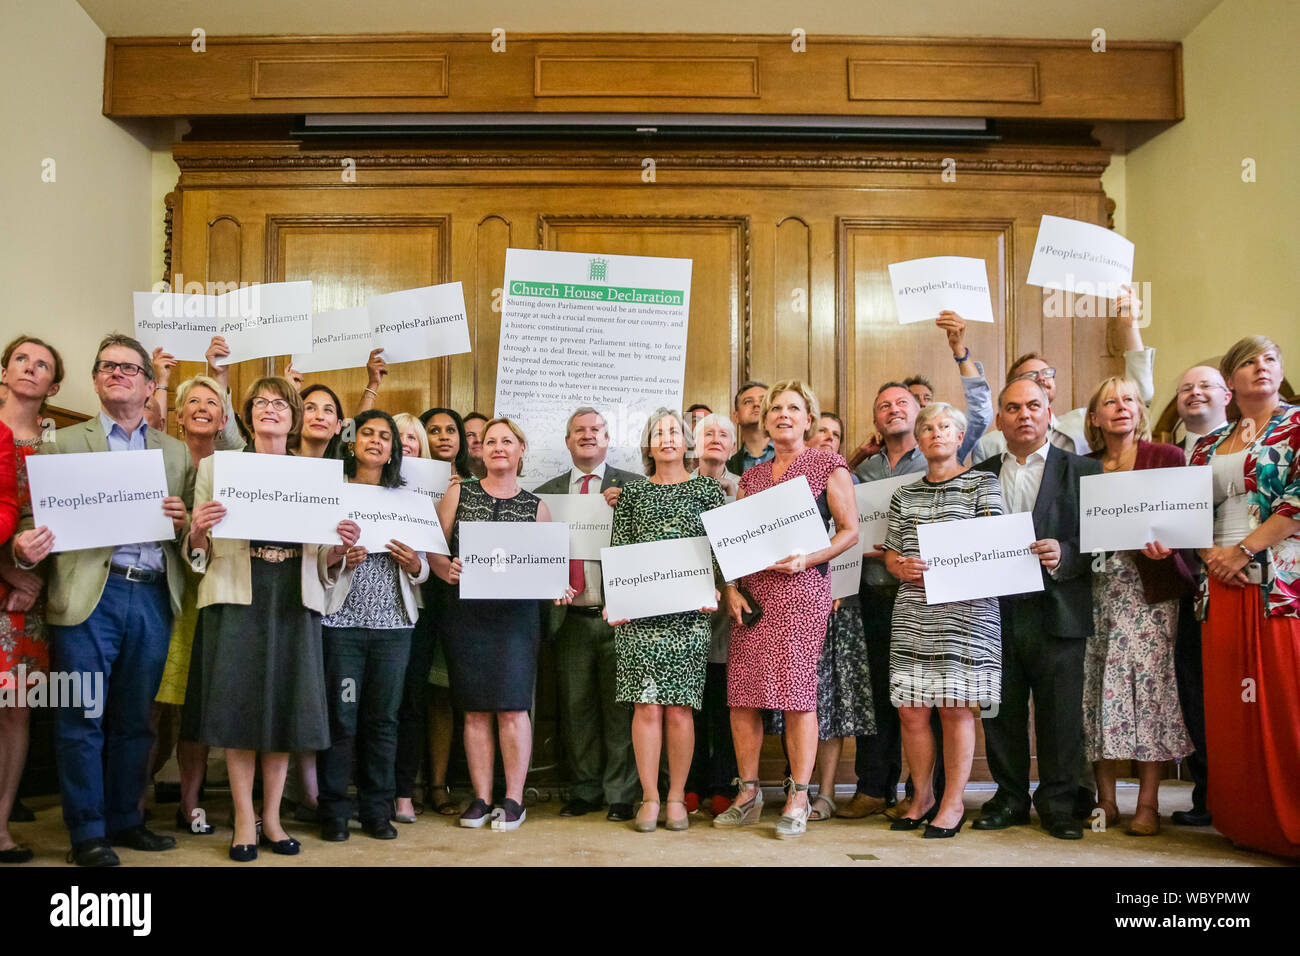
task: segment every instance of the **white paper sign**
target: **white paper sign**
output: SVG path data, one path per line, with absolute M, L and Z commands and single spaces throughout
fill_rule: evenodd
M 611 540 L 613 510 L 600 492 L 586 494 L 542 494 L 538 496 L 546 503 L 553 521 L 568 523 L 570 531 L 570 558 L 577 560 L 601 560 L 602 549 L 608 548 Z M 593 483 L 592 492 L 597 487 Z
M 922 524 L 916 526 L 921 556 L 931 568 L 923 575 L 927 604 L 940 604 L 963 600 L 1040 591 L 1044 589 L 1040 559 L 1029 548 L 1036 539 L 1030 512 Z
M 765 490 L 702 514 L 701 518 L 725 578 L 731 580 L 759 571 L 790 555 L 800 553 L 808 554 L 829 547 L 829 537 L 805 476 L 801 475 Z
M 159 448 L 135 451 L 78 453 L 29 456 L 26 461 L 35 526 L 47 526 L 54 534 L 53 551 L 60 552 L 174 539 L 176 531 L 171 519 L 162 512 L 162 499 L 168 496 L 163 454 Z
M 159 345 L 182 361 L 203 361 L 212 336 L 219 335 L 225 338 L 231 354 L 214 362 L 222 366 L 257 358 L 310 351 L 312 347 L 312 283 L 308 281 L 250 284 L 219 295 L 185 295 L 170 293 L 133 293 L 136 337 L 148 351 Z
M 934 321 L 942 310 L 953 310 L 968 321 L 994 323 L 994 319 L 985 260 L 977 258 L 948 256 L 938 256 L 892 263 L 888 267 L 900 324 Z
M 861 581 L 861 568 L 863 557 L 863 543 L 861 537 L 855 545 L 832 560 L 829 565 L 832 582 L 832 599 L 842 599 L 859 593 Z
M 1028 284 L 1115 299 L 1120 285 L 1131 283 L 1134 252 L 1134 244 L 1112 230 L 1090 223 L 1043 214 L 1027 279 Z
M 450 554 L 433 503 L 428 496 L 404 487 L 390 488 L 374 485 L 349 483 L 344 486 L 343 498 L 347 518 L 357 523 L 362 531 L 358 543 L 371 553 L 386 553 L 389 541 L 396 540 L 417 551 Z
M 459 526 L 459 557 L 462 563 L 459 596 L 466 599 L 532 599 L 553 600 L 561 597 L 569 585 L 569 534 L 566 524 L 555 522 L 461 522 Z
M 451 463 L 435 459 L 414 458 L 403 456 L 400 472 L 406 483 L 402 488 L 417 491 L 431 500 L 435 508 L 442 500 L 450 483 Z
M 692 261 L 680 259 L 538 250 L 507 249 L 494 412 L 519 422 L 529 439 L 523 482 L 530 488 L 571 467 L 571 458 L 563 443 L 568 416 L 579 406 L 593 406 L 604 414 L 610 433 L 609 464 L 640 473 L 640 434 L 649 415 L 659 407 L 680 409 L 685 368 Z
M 292 354 L 292 363 L 297 372 L 308 373 L 365 367 L 374 346 L 368 311 L 363 307 L 317 312 L 312 319 L 312 343 L 310 351 Z
M 889 505 L 894 491 L 901 486 L 915 482 L 924 476 L 924 471 L 910 474 L 861 483 L 854 486 L 859 516 L 859 537 L 865 551 L 873 551 L 884 542 L 888 526 Z
M 218 451 L 213 455 L 213 498 L 226 506 L 227 514 L 211 531 L 214 538 L 323 544 L 341 544 L 336 527 L 346 516 L 343 494 L 345 489 L 342 460 L 297 456 Z
M 711 549 L 707 537 L 700 536 L 603 548 L 601 558 L 607 620 L 611 621 L 641 618 L 683 611 L 698 611 L 703 608 L 716 608 L 717 602 Z
M 1167 548 L 1204 548 L 1213 545 L 1213 493 L 1211 469 L 1208 465 L 1138 470 L 1083 476 L 1080 482 L 1080 549 L 1085 552 L 1138 550 L 1155 540 Z
M 448 355 L 469 352 L 471 348 L 462 285 L 459 281 L 370 297 L 366 303 L 374 339 L 374 347 L 383 347 L 385 361 L 390 364 L 417 361 Z

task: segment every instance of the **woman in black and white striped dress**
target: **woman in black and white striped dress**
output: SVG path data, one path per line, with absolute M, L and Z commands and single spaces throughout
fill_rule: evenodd
M 884 547 L 887 569 L 901 582 L 893 613 L 890 655 L 890 699 L 899 710 L 903 745 L 916 789 L 909 812 L 892 823 L 891 830 L 913 830 L 924 822 L 926 838 L 954 837 L 966 819 L 962 798 L 974 755 L 976 710 L 999 702 L 1001 682 L 1000 610 L 996 597 L 927 605 L 923 575 L 927 567 L 919 555 L 917 524 L 1003 514 L 1001 487 L 993 474 L 963 468 L 956 459 L 967 425 L 964 414 L 945 403 L 933 403 L 921 411 L 914 426 L 917 443 L 930 466 L 923 480 L 902 486 L 892 496 Z M 930 708 L 938 707 L 943 730 L 946 785 L 943 802 L 936 802 L 933 791 L 935 744 L 930 728 Z

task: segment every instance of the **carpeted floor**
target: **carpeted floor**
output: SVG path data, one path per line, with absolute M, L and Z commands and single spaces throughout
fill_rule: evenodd
M 602 812 L 575 819 L 559 817 L 559 800 L 530 806 L 526 823 L 516 832 L 462 829 L 454 818 L 424 813 L 414 825 L 398 825 L 398 840 L 376 842 L 354 826 L 349 842 L 325 843 L 311 824 L 290 823 L 287 830 L 304 843 L 298 857 L 277 857 L 265 851 L 254 866 L 574 866 L 662 865 L 667 866 L 837 866 L 870 867 L 971 865 L 992 866 L 1287 866 L 1287 862 L 1252 851 L 1240 850 L 1211 828 L 1182 828 L 1168 824 L 1168 813 L 1190 807 L 1190 784 L 1168 781 L 1161 788 L 1160 800 L 1163 830 L 1157 837 L 1130 837 L 1122 829 L 1136 802 L 1137 787 L 1120 788 L 1121 827 L 1105 832 L 1086 831 L 1083 841 L 1054 840 L 1036 825 L 995 832 L 971 831 L 968 824 L 954 840 L 924 840 L 919 832 L 891 832 L 883 816 L 811 824 L 804 838 L 782 841 L 773 837 L 781 791 L 766 790 L 768 803 L 760 825 L 736 830 L 714 830 L 707 812 L 694 815 L 690 831 L 637 834 L 628 825 L 607 822 Z M 177 833 L 178 849 L 156 855 L 119 849 L 123 865 L 192 866 L 237 866 L 226 857 L 230 837 L 228 800 L 217 799 L 208 815 L 218 832 L 206 837 Z M 26 801 L 38 813 L 36 823 L 10 825 L 14 838 L 37 851 L 33 865 L 63 865 L 68 842 L 56 798 Z M 163 805 L 152 822 L 160 832 L 174 833 L 175 805 Z M 973 811 L 992 794 L 987 790 L 969 790 L 965 802 Z M 5 867 L 11 876 L 22 867 Z

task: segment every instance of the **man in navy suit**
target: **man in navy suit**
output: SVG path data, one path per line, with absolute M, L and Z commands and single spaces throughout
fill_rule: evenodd
M 974 466 L 999 476 L 1006 513 L 1031 512 L 1036 538 L 1032 548 L 1041 560 L 1044 591 L 1000 598 L 1002 645 L 1002 692 L 997 714 L 983 720 L 989 766 L 999 789 L 972 825 L 974 829 L 995 830 L 1030 822 L 1028 711 L 1031 694 L 1034 706 L 1039 785 L 1032 799 L 1043 825 L 1052 836 L 1063 839 L 1082 839 L 1082 828 L 1075 818 L 1078 769 L 1083 757 L 1082 701 L 1085 642 L 1092 633 L 1091 556 L 1079 552 L 1079 479 L 1102 471 L 1100 462 L 1066 452 L 1047 441 L 1051 417 L 1050 400 L 1039 382 L 1025 377 L 1010 382 L 998 397 L 997 424 L 1006 439 L 1007 450 Z

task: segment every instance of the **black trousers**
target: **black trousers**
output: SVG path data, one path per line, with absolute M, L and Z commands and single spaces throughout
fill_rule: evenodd
M 876 718 L 877 734 L 856 737 L 855 772 L 857 776 L 857 792 L 894 803 L 902 767 L 900 721 L 897 709 L 889 701 L 889 659 L 893 609 L 897 592 L 897 587 L 874 587 L 864 585 L 859 593 Z M 937 710 L 931 710 L 931 725 L 936 741 L 936 758 L 934 781 L 936 798 L 941 799 L 945 785 L 941 724 Z M 909 797 L 914 789 L 910 776 L 905 789 Z
M 355 764 L 359 818 L 365 823 L 388 821 L 395 793 L 395 763 L 399 709 L 411 643 L 411 629 L 369 629 L 324 627 L 326 687 L 332 746 L 318 753 L 319 806 L 321 819 L 349 819 L 352 805 L 347 795 Z
M 1174 661 L 1179 700 L 1185 724 L 1195 751 L 1184 759 L 1193 779 L 1192 807 L 1197 811 L 1204 811 L 1206 807 L 1208 773 L 1205 734 L 1204 692 L 1202 662 L 1202 639 L 1201 622 L 1195 618 L 1193 597 L 1184 597 L 1180 603 L 1178 629 L 1174 650 Z
M 734 799 L 738 789 L 732 782 L 738 775 L 727 702 L 727 677 L 726 664 L 709 662 L 707 666 L 702 709 L 694 713 L 695 747 L 686 787 L 687 791 L 696 793 L 703 797 L 724 796 Z
M 1056 637 L 1045 633 L 1037 600 L 1003 601 L 1001 699 L 996 716 L 983 719 L 989 767 L 998 787 L 994 802 L 1016 814 L 1029 808 L 1030 765 L 1028 718 L 1031 695 L 1034 708 L 1039 784 L 1032 801 L 1042 818 L 1068 819 L 1073 812 L 1078 786 L 1078 769 L 1083 757 L 1082 705 L 1085 639 Z
M 422 615 L 412 631 L 409 660 L 406 669 L 402 700 L 399 708 L 395 768 L 395 796 L 399 798 L 413 798 L 416 778 L 425 761 L 428 729 L 429 672 L 432 664 L 434 635 L 428 615 Z

